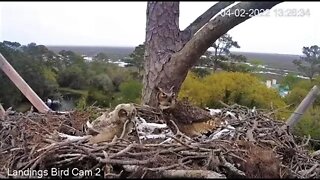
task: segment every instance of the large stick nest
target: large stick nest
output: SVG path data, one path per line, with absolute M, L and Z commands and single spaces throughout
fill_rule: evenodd
M 138 132 L 134 131 L 129 135 L 129 139 L 115 139 L 111 142 L 107 142 L 93 145 L 87 143 L 87 139 L 79 140 L 69 140 L 57 136 L 58 132 L 70 135 L 79 136 L 85 136 L 84 124 L 89 120 L 93 120 L 105 110 L 97 108 L 91 108 L 85 111 L 76 111 L 65 114 L 52 113 L 42 114 L 33 112 L 23 113 L 16 113 L 2 117 L 0 121 L 0 155 L 0 177 L 26 177 L 73 176 L 96 176 L 108 178 L 161 178 L 165 177 L 228 178 L 240 177 L 255 178 L 320 178 L 319 155 L 312 155 L 308 150 L 308 140 L 298 140 L 283 127 L 284 123 L 273 119 L 272 113 L 254 110 L 238 105 L 234 105 L 222 109 L 217 115 L 228 122 L 228 127 L 216 130 L 213 134 L 207 134 L 200 138 L 186 138 L 174 136 L 152 141 L 137 141 Z M 136 105 L 138 116 L 149 122 L 161 122 L 162 113 L 152 108 Z M 170 137 L 172 141 L 162 142 Z

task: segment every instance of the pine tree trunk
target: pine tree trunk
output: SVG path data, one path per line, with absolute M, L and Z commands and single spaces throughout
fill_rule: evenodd
M 155 88 L 157 85 L 170 87 L 170 86 L 174 85 L 181 86 L 178 84 L 173 84 L 175 83 L 174 79 L 178 77 L 172 77 L 175 66 L 167 66 L 170 62 L 172 54 L 173 54 L 182 48 L 182 43 L 180 39 L 179 20 L 179 2 L 148 2 L 147 11 L 146 39 L 145 62 L 145 72 L 143 80 L 144 84 L 143 91 L 143 103 L 151 106 L 155 106 L 155 95 L 156 93 Z
M 142 97 L 142 103 L 148 105 L 156 107 L 156 87 L 167 88 L 174 86 L 174 91 L 178 93 L 182 84 L 186 77 L 189 70 L 198 62 L 200 58 L 205 52 L 216 40 L 235 26 L 252 17 L 250 16 L 239 18 L 233 15 L 229 17 L 218 16 L 212 19 L 210 19 L 233 2 L 219 2 L 210 8 L 200 16 L 184 30 L 180 32 L 179 25 L 179 2 L 168 2 L 148 1 L 147 6 L 146 39 L 145 40 L 145 58 Z M 232 12 L 238 9 L 259 9 L 264 8 L 268 9 L 281 2 L 277 2 L 242 2 L 232 7 L 230 11 Z

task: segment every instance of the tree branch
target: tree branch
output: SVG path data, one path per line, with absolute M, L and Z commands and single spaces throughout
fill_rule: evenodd
M 178 64 L 184 64 L 189 68 L 196 64 L 197 61 L 204 52 L 220 37 L 234 27 L 252 17 L 252 16 L 247 15 L 244 17 L 239 17 L 234 15 L 234 13 L 229 16 L 223 16 L 219 15 L 215 18 L 209 21 L 207 25 L 206 25 L 189 41 L 186 44 L 180 51 L 172 55 L 176 62 L 171 63 Z M 282 2 L 283 1 L 278 1 L 274 2 L 242 2 L 230 8 L 230 12 L 235 12 L 235 10 L 242 9 L 249 13 L 249 9 L 270 9 L 274 6 Z M 183 69 L 185 68 L 181 68 L 176 71 L 177 74 L 185 74 Z
M 5 111 L 2 105 L 1 104 L 0 102 L 0 118 L 4 117 L 5 113 Z
M 236 1 L 228 1 L 224 2 L 219 2 L 212 6 L 200 16 L 195 20 L 187 27 L 183 30 L 183 33 L 187 33 L 191 40 L 191 37 L 213 17 L 221 11 L 221 10 L 234 3 Z

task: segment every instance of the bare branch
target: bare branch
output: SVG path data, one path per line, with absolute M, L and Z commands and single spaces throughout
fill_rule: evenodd
M 212 44 L 214 42 L 220 37 L 234 27 L 252 17 L 253 16 L 246 15 L 242 17 L 235 16 L 234 13 L 229 16 L 225 16 L 219 15 L 215 18 L 211 20 L 188 42 L 186 44 L 181 50 L 172 56 L 178 61 L 173 63 L 182 63 L 190 68 L 196 63 L 199 58 Z M 278 4 L 282 1 L 276 1 L 274 2 L 242 2 L 230 8 L 230 12 L 234 12 L 237 10 L 241 9 L 249 13 L 249 9 L 269 9 Z M 177 69 L 176 74 L 184 74 L 183 69 Z
M 219 2 L 215 4 L 212 6 L 200 16 L 195 20 L 187 27 L 185 29 L 183 32 L 188 34 L 190 38 L 200 29 L 208 22 L 210 21 L 210 19 L 220 12 L 225 8 L 234 3 L 236 1 L 227 1 L 225 2 Z

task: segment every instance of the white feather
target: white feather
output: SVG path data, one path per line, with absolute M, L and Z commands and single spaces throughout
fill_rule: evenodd
M 93 129 L 93 125 L 88 121 L 87 120 L 86 124 L 88 128 Z
M 220 109 L 212 109 L 206 108 L 210 111 L 210 115 L 214 115 L 222 112 L 221 111 Z

